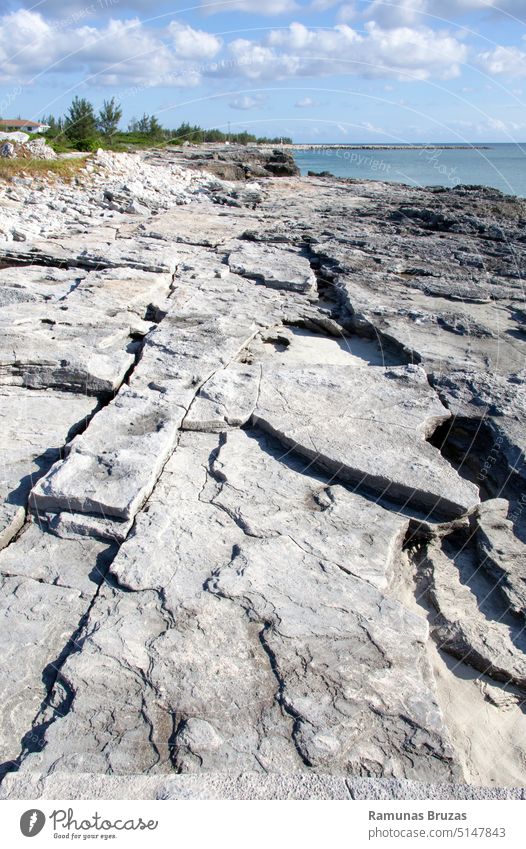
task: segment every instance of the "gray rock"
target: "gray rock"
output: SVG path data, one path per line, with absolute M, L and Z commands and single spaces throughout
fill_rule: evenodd
M 481 564 L 496 580 L 500 590 L 504 595 L 512 611 L 521 617 L 526 617 L 526 548 L 514 535 L 512 522 L 506 519 L 509 505 L 505 500 L 495 499 L 483 503 L 477 509 L 477 525 L 476 538 Z
M 192 404 L 182 424 L 183 429 L 205 431 L 222 431 L 230 427 L 240 427 L 248 422 L 256 406 L 259 390 L 261 374 L 260 368 L 238 363 L 232 363 L 224 369 L 215 373 L 211 379 L 204 384 Z
M 422 655 L 427 635 L 426 624 L 384 596 L 368 583 L 344 574 L 335 566 L 308 555 L 289 539 L 275 539 L 242 545 L 229 565 L 220 569 L 210 582 L 210 591 L 240 603 L 250 619 L 260 623 L 262 642 L 280 686 L 282 706 L 294 719 L 293 737 L 306 765 L 319 769 L 360 774 L 364 768 L 376 775 L 404 775 L 408 759 L 412 761 L 415 775 L 451 777 L 454 772 L 452 751 L 444 739 L 440 713 L 427 686 L 415 671 L 414 658 Z M 326 675 L 330 675 L 330 688 L 339 694 L 335 701 L 327 691 Z M 375 625 L 373 610 L 381 610 L 381 625 Z
M 88 774 L 73 775 L 56 772 L 49 776 L 34 774 L 20 774 L 8 775 L 0 788 L 0 799 L 45 799 L 54 800 L 58 798 L 119 800 L 172 799 L 273 800 L 407 800 L 411 799 L 432 800 L 523 800 L 525 792 L 522 788 L 482 787 L 451 783 L 431 784 L 408 780 L 371 778 L 346 778 L 308 773 L 262 775 L 258 773 L 236 775 L 207 773 L 167 777 L 146 775 L 136 776 L 95 776 Z
M 334 477 L 362 486 L 378 495 L 399 501 L 416 503 L 433 512 L 457 515 L 479 502 L 476 487 L 460 478 L 438 451 L 425 441 L 440 423 L 446 421 L 450 415 L 430 388 L 424 370 L 415 366 L 392 368 L 352 368 L 334 365 L 308 368 L 264 368 L 259 397 L 253 419 L 255 423 L 277 437 L 290 449 L 303 455 L 316 465 L 328 470 Z
M 469 549 L 461 549 L 458 553 L 448 552 L 447 544 L 436 542 L 430 545 L 420 565 L 424 580 L 424 590 L 438 614 L 434 620 L 431 632 L 439 647 L 488 676 L 522 688 L 526 688 L 526 640 L 523 632 L 504 605 L 500 605 L 497 597 L 498 591 L 494 582 L 485 581 L 475 563 L 464 562 L 469 558 Z
M 524 688 L 523 453 L 525 318 L 520 269 L 524 262 L 524 202 L 480 189 L 430 190 L 328 179 L 230 183 L 181 167 L 193 152 L 189 148 L 132 155 L 99 151 L 70 184 L 20 177 L 0 192 L 0 347 L 5 483 L 0 518 L 0 615 L 3 656 L 0 725 L 5 763 L 21 768 L 2 785 L 4 796 L 203 798 L 501 798 L 505 791 L 458 784 L 464 774 L 491 785 L 517 780 L 524 724 L 520 688 Z M 279 152 L 237 150 L 214 162 L 250 175 L 286 171 L 290 162 Z M 487 737 L 503 745 L 503 764 L 480 749 L 482 736 L 473 727 L 482 703 Z M 483 498 L 502 492 L 507 502 L 479 504 L 478 491 L 463 475 L 477 477 Z M 480 480 L 477 471 L 494 445 L 499 447 L 491 474 Z M 429 642 L 429 629 L 442 650 L 441 659 Z M 464 438 L 466 462 L 454 454 Z M 214 151 L 198 149 L 205 164 Z
M 14 144 L 10 142 L 6 142 L 0 146 L 0 157 L 10 159 L 16 158 L 17 154 L 16 153 L 16 149 Z
M 250 242 L 242 242 L 239 247 L 231 251 L 228 261 L 231 270 L 238 274 L 261 282 L 266 286 L 309 294 L 313 294 L 316 286 L 316 279 L 308 261 L 300 253 Z
M 0 549 L 7 545 L 23 525 L 29 493 L 32 487 L 59 457 L 60 452 L 67 440 L 73 437 L 76 431 L 83 428 L 97 405 L 96 399 L 70 393 L 44 393 L 25 391 L 18 388 L 0 388 L 0 447 L 2 455 L 0 493 Z
M 60 513 L 64 511 L 98 514 L 105 518 L 131 519 L 147 498 L 176 442 L 178 430 L 185 410 L 171 405 L 163 395 L 153 391 L 148 397 L 126 386 L 93 422 L 85 434 L 75 438 L 69 449 L 67 458 L 55 464 L 47 475 L 33 488 L 30 499 L 30 507 L 38 512 Z
M 434 384 L 455 416 L 476 422 L 480 421 L 482 427 L 489 432 L 492 444 L 487 457 L 481 459 L 481 476 L 486 477 L 489 473 L 498 474 L 498 469 L 491 469 L 495 465 L 500 466 L 499 457 L 504 457 L 507 467 L 507 474 L 517 474 L 524 479 L 526 475 L 526 468 L 524 461 L 526 446 L 523 423 L 526 415 L 525 371 L 505 375 L 454 370 L 447 373 L 439 373 L 433 376 Z
M 38 749 L 41 744 L 40 719 L 43 701 L 47 701 L 48 721 L 59 720 L 64 712 L 68 694 L 57 684 L 54 699 L 48 700 L 49 692 L 58 673 L 63 659 L 62 654 L 73 649 L 69 642 L 75 635 L 107 568 L 108 546 L 91 540 L 77 541 L 64 541 L 43 532 L 37 525 L 29 524 L 15 544 L 0 552 L 0 591 L 1 647 L 0 688 L 2 700 L 1 729 L 1 763 L 17 760 L 21 753 Z
M 377 771 L 384 751 L 383 769 L 391 774 L 452 775 L 455 769 L 428 677 L 424 653 L 427 625 L 376 589 L 386 586 L 408 522 L 336 487 L 329 488 L 294 464 L 283 464 L 269 446 L 244 432 L 234 432 L 225 440 L 209 434 L 185 434 L 133 530 L 110 568 L 121 589 L 103 588 L 84 627 L 82 652 L 68 657 L 60 675 L 76 695 L 69 714 L 46 731 L 46 748 L 25 760 L 23 770 L 62 769 L 127 773 L 148 770 L 193 772 L 204 768 L 228 773 L 239 769 L 304 770 L 307 758 L 328 772 L 360 772 L 360 762 Z M 236 564 L 253 553 L 258 565 L 265 615 L 245 608 L 256 589 L 248 591 Z M 343 700 L 335 706 L 323 694 L 322 671 L 327 663 L 333 671 L 333 684 Z M 402 734 L 395 720 L 397 699 L 403 702 L 408 731 Z M 302 695 L 305 658 L 310 652 L 309 699 Z M 378 719 L 371 724 L 367 706 L 373 698 Z M 357 744 L 348 752 L 345 742 L 355 735 Z M 283 623 L 281 631 L 271 614 L 274 609 Z M 382 617 L 376 624 L 373 612 L 380 606 Z M 296 711 L 303 717 L 301 727 L 291 714 Z M 376 660 L 370 665 L 365 659 L 371 652 Z

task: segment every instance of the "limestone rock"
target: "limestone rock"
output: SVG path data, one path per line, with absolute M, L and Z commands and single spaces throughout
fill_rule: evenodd
M 261 372 L 259 368 L 239 363 L 233 363 L 217 373 L 202 387 L 192 404 L 183 422 L 183 428 L 187 430 L 221 431 L 229 427 L 240 427 L 248 422 L 256 405 L 259 389 Z
M 65 443 L 84 427 L 97 406 L 96 398 L 66 393 L 43 393 L 27 391 L 17 388 L 0 388 L 0 443 L 2 455 L 0 490 L 0 548 L 7 544 L 20 529 L 25 519 L 25 510 L 30 489 L 58 458 Z
M 524 689 L 526 685 L 526 641 L 523 632 L 509 612 L 508 606 L 500 603 L 500 595 L 494 581 L 485 581 L 475 560 L 471 564 L 468 549 L 452 550 L 446 543 L 444 548 L 439 544 L 431 545 L 421 565 L 425 582 L 425 590 L 438 614 L 433 624 L 432 633 L 440 648 L 455 656 L 462 662 L 474 667 L 484 674 L 509 684 L 513 683 Z
M 526 548 L 514 535 L 512 523 L 506 518 L 509 507 L 507 501 L 496 499 L 482 503 L 477 510 L 477 524 L 476 539 L 482 567 L 494 577 L 500 590 L 504 595 L 511 609 L 518 615 L 526 618 Z
M 257 280 L 269 287 L 313 294 L 316 284 L 316 279 L 308 261 L 299 253 L 250 242 L 245 242 L 230 253 L 228 261 L 232 271 L 243 276 Z
M 387 587 L 395 550 L 400 546 L 407 521 L 346 492 L 326 493 L 322 483 L 294 465 L 285 465 L 265 441 L 237 430 L 223 439 L 211 434 L 184 433 L 159 483 L 110 569 L 118 585 L 104 587 L 91 610 L 82 635 L 82 652 L 70 655 L 61 669 L 61 680 L 76 693 L 68 715 L 45 731 L 46 747 L 24 760 L 23 771 L 55 769 L 119 773 L 212 770 L 227 773 L 241 769 L 302 772 L 308 759 L 326 772 L 360 774 L 360 770 L 439 777 L 454 775 L 456 770 L 428 678 L 424 653 L 427 624 L 382 593 L 376 586 Z M 238 573 L 242 557 L 256 557 L 258 585 L 252 583 L 252 569 Z M 322 694 L 328 663 L 339 701 Z M 247 515 L 232 512 L 232 499 L 238 487 L 245 486 L 247 495 L 238 499 Z M 374 700 L 376 719 L 371 723 L 369 700 Z M 375 523 L 383 528 L 380 536 L 369 533 Z M 301 724 L 290 713 L 300 711 Z M 347 750 L 345 739 L 356 742 Z M 335 553 L 333 542 L 341 534 Z
M 369 584 L 344 575 L 337 567 L 316 560 L 287 539 L 243 545 L 227 568 L 222 568 L 210 582 L 210 591 L 239 602 L 250 618 L 260 623 L 262 641 L 280 685 L 283 708 L 295 718 L 293 738 L 306 764 L 317 769 L 338 766 L 340 771 L 358 775 L 365 768 L 369 774 L 404 773 L 405 759 L 413 759 L 418 774 L 452 775 L 451 753 L 441 736 L 441 718 L 423 681 L 415 673 L 414 658 L 422 653 L 427 634 L 426 625 L 393 602 L 383 597 Z M 335 701 L 327 692 L 326 675 L 338 696 Z M 375 627 L 373 610 L 381 609 L 381 627 Z M 396 716 L 398 725 L 395 731 L 392 722 Z
M 35 511 L 58 513 L 67 510 L 82 513 L 92 513 L 125 520 L 133 517 L 149 495 L 176 441 L 177 431 L 184 413 L 184 409 L 171 407 L 159 393 L 152 393 L 149 397 L 125 387 L 103 413 L 95 418 L 85 435 L 76 438 L 71 445 L 66 460 L 57 462 L 51 470 L 31 491 L 30 505 Z M 115 448 L 111 449 L 110 436 Z
M 311 462 L 329 471 L 334 477 L 362 486 L 378 495 L 398 501 L 412 502 L 437 513 L 460 514 L 479 502 L 475 486 L 462 480 L 426 439 L 441 422 L 447 421 L 450 415 L 430 388 L 423 370 L 414 366 L 394 368 L 348 368 L 344 366 L 307 368 L 264 368 L 254 422 L 278 438 L 290 449 L 303 455 Z
M 525 202 L 468 186 L 448 191 L 328 178 L 268 180 L 291 167 L 285 151 L 189 147 L 127 154 L 97 151 L 71 181 L 21 176 L 0 187 L 0 425 L 3 453 L 0 516 L 1 733 L 4 770 L 19 769 L 4 782 L 2 795 L 80 795 L 171 798 L 436 798 L 505 795 L 493 785 L 518 780 L 525 722 L 521 706 L 526 679 L 524 632 L 524 375 L 526 346 L 523 286 Z M 209 162 L 244 181 L 227 181 L 187 166 L 195 151 L 204 169 Z M 455 782 L 475 779 L 494 788 L 483 792 Z M 492 750 L 475 727 L 482 715 Z M 504 765 L 490 754 L 502 744 Z

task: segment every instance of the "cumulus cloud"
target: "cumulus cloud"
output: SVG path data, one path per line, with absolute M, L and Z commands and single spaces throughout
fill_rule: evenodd
M 526 77 L 526 52 L 517 47 L 511 46 L 512 47 L 497 46 L 495 49 L 479 54 L 477 58 L 477 64 L 490 75 L 501 75 L 513 78 L 519 78 Z
M 320 105 L 319 101 L 309 97 L 306 97 L 301 99 L 294 104 L 296 108 L 312 108 L 316 107 Z
M 201 63 L 208 61 L 221 49 L 221 40 L 209 33 L 173 23 L 163 30 L 148 28 L 139 19 L 111 20 L 99 27 L 86 25 L 65 29 L 45 20 L 39 12 L 20 10 L 0 17 L 0 81 L 30 82 L 37 76 L 44 73 L 61 74 L 82 73 L 94 83 L 113 86 L 122 82 L 141 85 L 195 85 L 201 80 Z
M 229 103 L 229 106 L 234 109 L 248 111 L 262 106 L 266 99 L 261 96 L 252 97 L 252 96 L 245 95 L 236 98 Z
M 406 27 L 384 30 L 371 22 L 366 25 L 364 35 L 343 23 L 329 30 L 308 29 L 305 25 L 295 22 L 285 29 L 271 31 L 264 42 L 255 43 L 246 39 L 236 39 L 228 47 L 234 60 L 231 69 L 219 69 L 220 74 L 241 74 L 251 80 L 264 80 L 336 74 L 345 75 L 357 75 L 371 78 L 392 77 L 402 80 L 425 80 L 433 76 L 443 79 L 459 76 L 461 64 L 467 60 L 467 47 L 450 34 L 425 28 L 414 29 Z
M 516 17 L 523 21 L 526 17 L 526 9 L 524 0 L 373 0 L 363 13 L 366 19 L 375 21 L 384 27 L 396 27 L 406 25 L 434 24 L 441 19 L 445 21 L 461 17 L 469 13 L 480 12 L 489 13 L 494 16 Z
M 169 25 L 168 30 L 172 38 L 177 55 L 182 58 L 195 59 L 208 59 L 212 58 L 220 51 L 222 43 L 221 39 L 214 35 L 205 31 L 192 29 L 190 26 L 181 24 L 177 22 L 173 22 Z
M 358 12 L 355 3 L 345 3 L 339 7 L 338 12 L 338 20 L 341 22 L 347 23 L 357 18 L 358 16 Z

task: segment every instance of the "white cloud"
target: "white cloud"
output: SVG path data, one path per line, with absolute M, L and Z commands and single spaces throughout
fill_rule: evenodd
M 339 8 L 338 13 L 338 21 L 346 23 L 357 18 L 358 14 L 355 4 L 354 3 L 345 3 Z
M 509 121 L 505 121 L 495 118 L 488 118 L 490 119 L 478 121 L 460 120 L 449 122 L 447 126 L 456 131 L 463 139 L 472 141 L 477 139 L 488 140 L 499 137 L 507 141 L 514 137 L 514 134 L 525 132 L 526 124 Z
M 373 20 L 384 27 L 396 27 L 406 25 L 436 24 L 441 20 L 445 22 L 476 12 L 489 14 L 502 17 L 515 17 L 524 22 L 526 18 L 526 8 L 524 0 L 372 0 L 369 6 L 364 10 L 363 14 L 367 20 Z
M 315 11 L 324 11 L 335 6 L 339 4 L 339 0 L 311 0 L 309 8 Z
M 364 35 L 344 24 L 340 24 L 330 30 L 310 29 L 297 21 L 285 29 L 271 31 L 263 43 L 255 43 L 245 39 L 237 39 L 228 46 L 234 61 L 231 68 L 219 71 L 220 75 L 243 75 L 252 80 L 328 75 L 333 74 L 362 76 L 371 78 L 390 77 L 402 80 L 423 80 L 433 77 L 448 79 L 459 75 L 461 64 L 467 60 L 467 47 L 451 35 L 426 28 L 413 29 L 406 27 L 384 30 L 373 23 L 367 23 Z
M 319 101 L 316 100 L 310 97 L 306 97 L 301 99 L 294 104 L 296 108 L 312 108 L 316 107 L 320 105 Z
M 374 0 L 364 13 L 368 20 L 373 20 L 385 27 L 394 27 L 412 25 L 421 23 L 422 13 L 428 9 L 429 5 L 429 0 L 397 0 L 393 2 L 384 3 L 383 0 Z
M 221 42 L 216 36 L 187 26 L 171 25 L 166 30 L 155 30 L 142 24 L 139 19 L 111 20 L 98 28 L 87 25 L 65 29 L 45 20 L 40 13 L 20 10 L 0 17 L 0 82 L 30 82 L 39 74 L 83 74 L 94 85 L 114 86 L 122 83 L 138 85 L 171 85 L 184 86 L 197 84 L 201 78 L 201 68 L 195 61 L 206 62 L 217 54 L 221 47 Z
M 169 25 L 168 30 L 172 37 L 177 56 L 182 58 L 191 59 L 210 59 L 216 55 L 221 48 L 222 40 L 213 34 L 200 30 L 196 30 L 187 25 L 184 25 L 174 21 Z
M 477 58 L 477 64 L 486 72 L 491 75 L 503 75 L 508 77 L 517 78 L 526 77 L 526 52 L 517 47 L 512 47 L 498 46 L 494 50 L 481 53 Z
M 233 101 L 229 102 L 229 107 L 239 110 L 248 111 L 262 106 L 266 100 L 266 98 L 259 96 L 254 97 L 246 95 L 235 98 Z
M 216 14 L 237 11 L 254 14 L 271 16 L 276 15 L 280 15 L 296 11 L 299 7 L 296 0 L 227 0 L 223 3 L 217 3 L 217 0 L 209 6 L 207 6 L 207 0 L 203 0 L 202 5 L 204 11 L 208 14 Z

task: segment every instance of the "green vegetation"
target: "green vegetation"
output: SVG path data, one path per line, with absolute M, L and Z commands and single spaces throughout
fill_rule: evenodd
M 58 176 L 66 180 L 71 179 L 79 174 L 85 166 L 86 162 L 86 157 L 79 157 L 74 159 L 43 160 L 33 159 L 0 159 L 0 179 L 6 180 L 18 176 L 45 177 L 49 176 L 50 174 Z
M 98 144 L 98 140 L 97 136 L 98 132 L 97 121 L 93 106 L 86 99 L 75 97 L 66 116 L 64 123 L 64 135 L 74 147 L 80 150 L 93 150 L 97 148 Z
M 92 104 L 84 98 L 75 97 L 65 117 L 46 116 L 43 121 L 51 126 L 45 135 L 47 141 L 57 153 L 74 150 L 93 151 L 99 147 L 118 151 L 155 146 L 181 145 L 185 142 L 196 144 L 216 142 L 231 142 L 245 145 L 254 143 L 267 144 L 291 143 L 291 138 L 276 138 L 258 137 L 245 131 L 238 133 L 225 133 L 217 129 L 206 129 L 184 122 L 175 129 L 164 128 L 155 116 L 145 114 L 139 119 L 134 118 L 129 124 L 126 132 L 119 128 L 123 110 L 114 98 L 105 102 L 97 115 Z
M 116 102 L 114 98 L 109 101 L 104 101 L 103 106 L 98 115 L 97 124 L 98 129 L 105 139 L 111 139 L 117 131 L 119 123 L 122 117 L 122 110 Z

